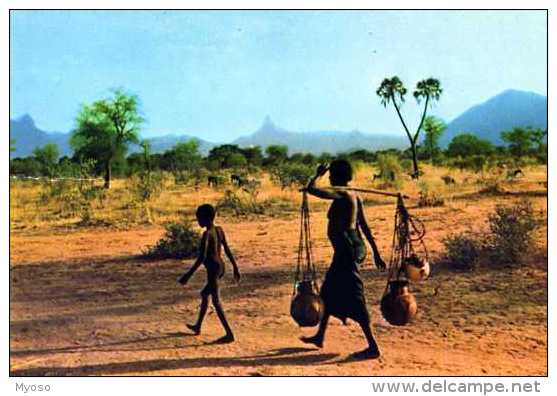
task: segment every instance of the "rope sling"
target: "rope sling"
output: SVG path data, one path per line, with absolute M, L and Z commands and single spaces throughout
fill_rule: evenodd
M 317 292 L 320 292 L 316 280 L 316 269 L 314 263 L 311 232 L 309 206 L 307 193 L 304 191 L 300 213 L 300 229 L 297 262 L 294 284 L 295 288 L 294 293 L 296 292 L 296 284 L 302 281 L 313 281 Z
M 319 287 L 317 283 L 317 278 L 316 269 L 313 256 L 309 206 L 307 192 L 303 191 L 302 203 L 300 211 L 300 233 L 296 268 L 294 280 L 294 287 L 290 310 L 291 315 L 298 325 L 302 327 L 311 327 L 317 325 L 323 316 L 324 310 L 323 302 L 319 296 Z
M 401 194 L 397 194 L 397 206 L 394 219 L 394 227 L 391 256 L 388 267 L 387 285 L 381 301 L 381 311 L 386 320 L 393 325 L 407 325 L 417 312 L 417 304 L 415 298 L 409 291 L 409 280 L 416 281 L 423 280 L 429 275 L 428 252 L 424 242 L 425 228 L 424 223 L 409 214 L 406 208 Z M 300 232 L 293 295 L 290 309 L 291 315 L 298 325 L 302 327 L 311 327 L 317 325 L 323 316 L 324 308 L 323 303 L 319 295 L 319 289 L 313 255 L 308 196 L 307 192 L 303 191 L 300 213 Z
M 403 197 L 399 195 L 397 201 L 397 207 L 394 219 L 394 227 L 391 258 L 389 262 L 387 284 L 381 302 L 381 311 L 384 317 L 390 324 L 400 326 L 408 324 L 415 316 L 417 311 L 417 305 L 415 297 L 409 290 L 409 281 L 419 281 L 425 279 L 429 274 L 428 254 L 424 239 L 426 233 L 424 224 L 418 219 L 410 215 L 404 204 Z
M 417 250 L 424 255 L 426 261 L 429 261 L 427 248 L 424 242 L 424 238 L 426 233 L 424 225 L 422 221 L 410 215 L 404 204 L 403 198 L 399 195 L 397 201 L 397 207 L 394 219 L 394 228 L 392 244 L 392 252 L 389 264 L 389 280 L 399 280 L 406 277 L 406 265 L 412 262 L 419 257 Z

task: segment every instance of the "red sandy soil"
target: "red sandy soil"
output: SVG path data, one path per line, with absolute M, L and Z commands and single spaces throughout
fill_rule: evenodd
M 299 329 L 289 315 L 298 233 L 298 220 L 293 216 L 287 219 L 262 219 L 258 220 L 220 219 L 237 258 L 243 277 L 239 285 L 234 284 L 229 266 L 222 284 L 223 305 L 238 341 L 224 345 L 212 344 L 224 332 L 210 307 L 201 336 L 193 337 L 184 325 L 195 320 L 205 274 L 202 268 L 186 287 L 179 286 L 175 279 L 192 263 L 175 260 L 144 261 L 137 257 L 145 246 L 156 242 L 164 230 L 158 226 L 122 231 L 107 229 L 50 230 L 12 233 L 10 243 L 10 365 L 11 375 L 264 375 L 547 375 L 547 256 L 534 257 L 531 264 L 523 268 L 457 273 L 435 268 L 429 280 L 413 287 L 419 306 L 419 314 L 413 323 L 405 327 L 393 327 L 383 320 L 377 307 L 386 282 L 386 275 L 374 269 L 369 261 L 362 269 L 374 328 L 382 350 L 382 358 L 372 361 L 353 361 L 348 354 L 366 347 L 359 326 L 351 322 L 346 327 L 333 318 L 322 350 L 312 348 L 297 340 L 300 335 L 311 333 L 315 329 Z M 444 236 L 472 225 L 480 227 L 496 202 L 513 201 L 507 197 L 486 198 L 456 203 L 449 207 L 410 210 L 424 220 L 428 231 L 426 241 L 433 257 L 440 256 Z M 394 205 L 368 206 L 367 216 L 376 235 L 385 260 L 389 259 Z M 319 274 L 323 274 L 332 255 L 325 235 L 325 211 L 312 215 Z M 545 212 L 546 197 L 535 199 L 537 211 Z M 538 238 L 543 246 L 546 229 Z

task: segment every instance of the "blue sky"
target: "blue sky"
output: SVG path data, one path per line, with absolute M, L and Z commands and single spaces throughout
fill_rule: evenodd
M 398 75 L 410 89 L 419 80 L 433 76 L 441 80 L 445 92 L 431 113 L 449 121 L 468 108 L 506 89 L 526 90 L 546 95 L 546 15 L 544 11 L 351 11 L 347 12 L 305 11 L 276 12 L 214 11 L 195 12 L 191 11 L 12 11 L 10 15 L 11 77 L 10 116 L 14 118 L 28 112 L 43 130 L 67 132 L 72 129 L 79 106 L 107 96 L 111 88 L 123 87 L 139 96 L 146 121 L 142 133 L 145 137 L 171 133 L 195 135 L 208 140 L 224 142 L 255 131 L 267 115 L 284 128 L 298 131 L 358 129 L 365 132 L 403 134 L 393 108 L 383 108 L 374 92 L 383 78 Z M 410 94 L 403 108 L 412 126 L 418 121 L 417 106 Z

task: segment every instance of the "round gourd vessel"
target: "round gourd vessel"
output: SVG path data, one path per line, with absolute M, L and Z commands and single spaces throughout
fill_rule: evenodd
M 391 325 L 402 326 L 407 325 L 415 316 L 417 312 L 417 305 L 415 297 L 410 292 L 408 288 L 408 282 L 399 280 L 389 282 L 389 288 L 387 293 L 383 297 L 381 301 L 381 311 L 383 316 Z
M 292 317 L 300 327 L 312 327 L 318 325 L 323 316 L 324 312 L 323 303 L 319 295 L 314 292 L 313 286 L 310 281 L 302 281 L 297 286 L 297 292 L 291 303 L 290 312 Z
M 410 281 L 415 282 L 419 282 L 423 281 L 429 277 L 430 271 L 430 267 L 429 262 L 425 259 L 420 259 L 417 255 L 413 254 L 404 260 L 403 264 L 406 276 Z

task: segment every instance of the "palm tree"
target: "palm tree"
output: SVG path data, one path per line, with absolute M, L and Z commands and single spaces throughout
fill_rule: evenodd
M 380 97 L 382 103 L 385 107 L 392 102 L 405 131 L 410 143 L 412 153 L 413 165 L 413 169 L 412 178 L 419 179 L 419 171 L 417 157 L 417 143 L 421 129 L 426 118 L 428 107 L 433 101 L 438 101 L 442 93 L 441 85 L 439 80 L 433 78 L 429 78 L 418 82 L 413 93 L 414 97 L 419 104 L 425 98 L 424 107 L 419 125 L 415 133 L 411 134 L 401 114 L 400 107 L 404 101 L 404 97 L 407 91 L 399 77 L 396 76 L 384 79 L 375 93 Z

